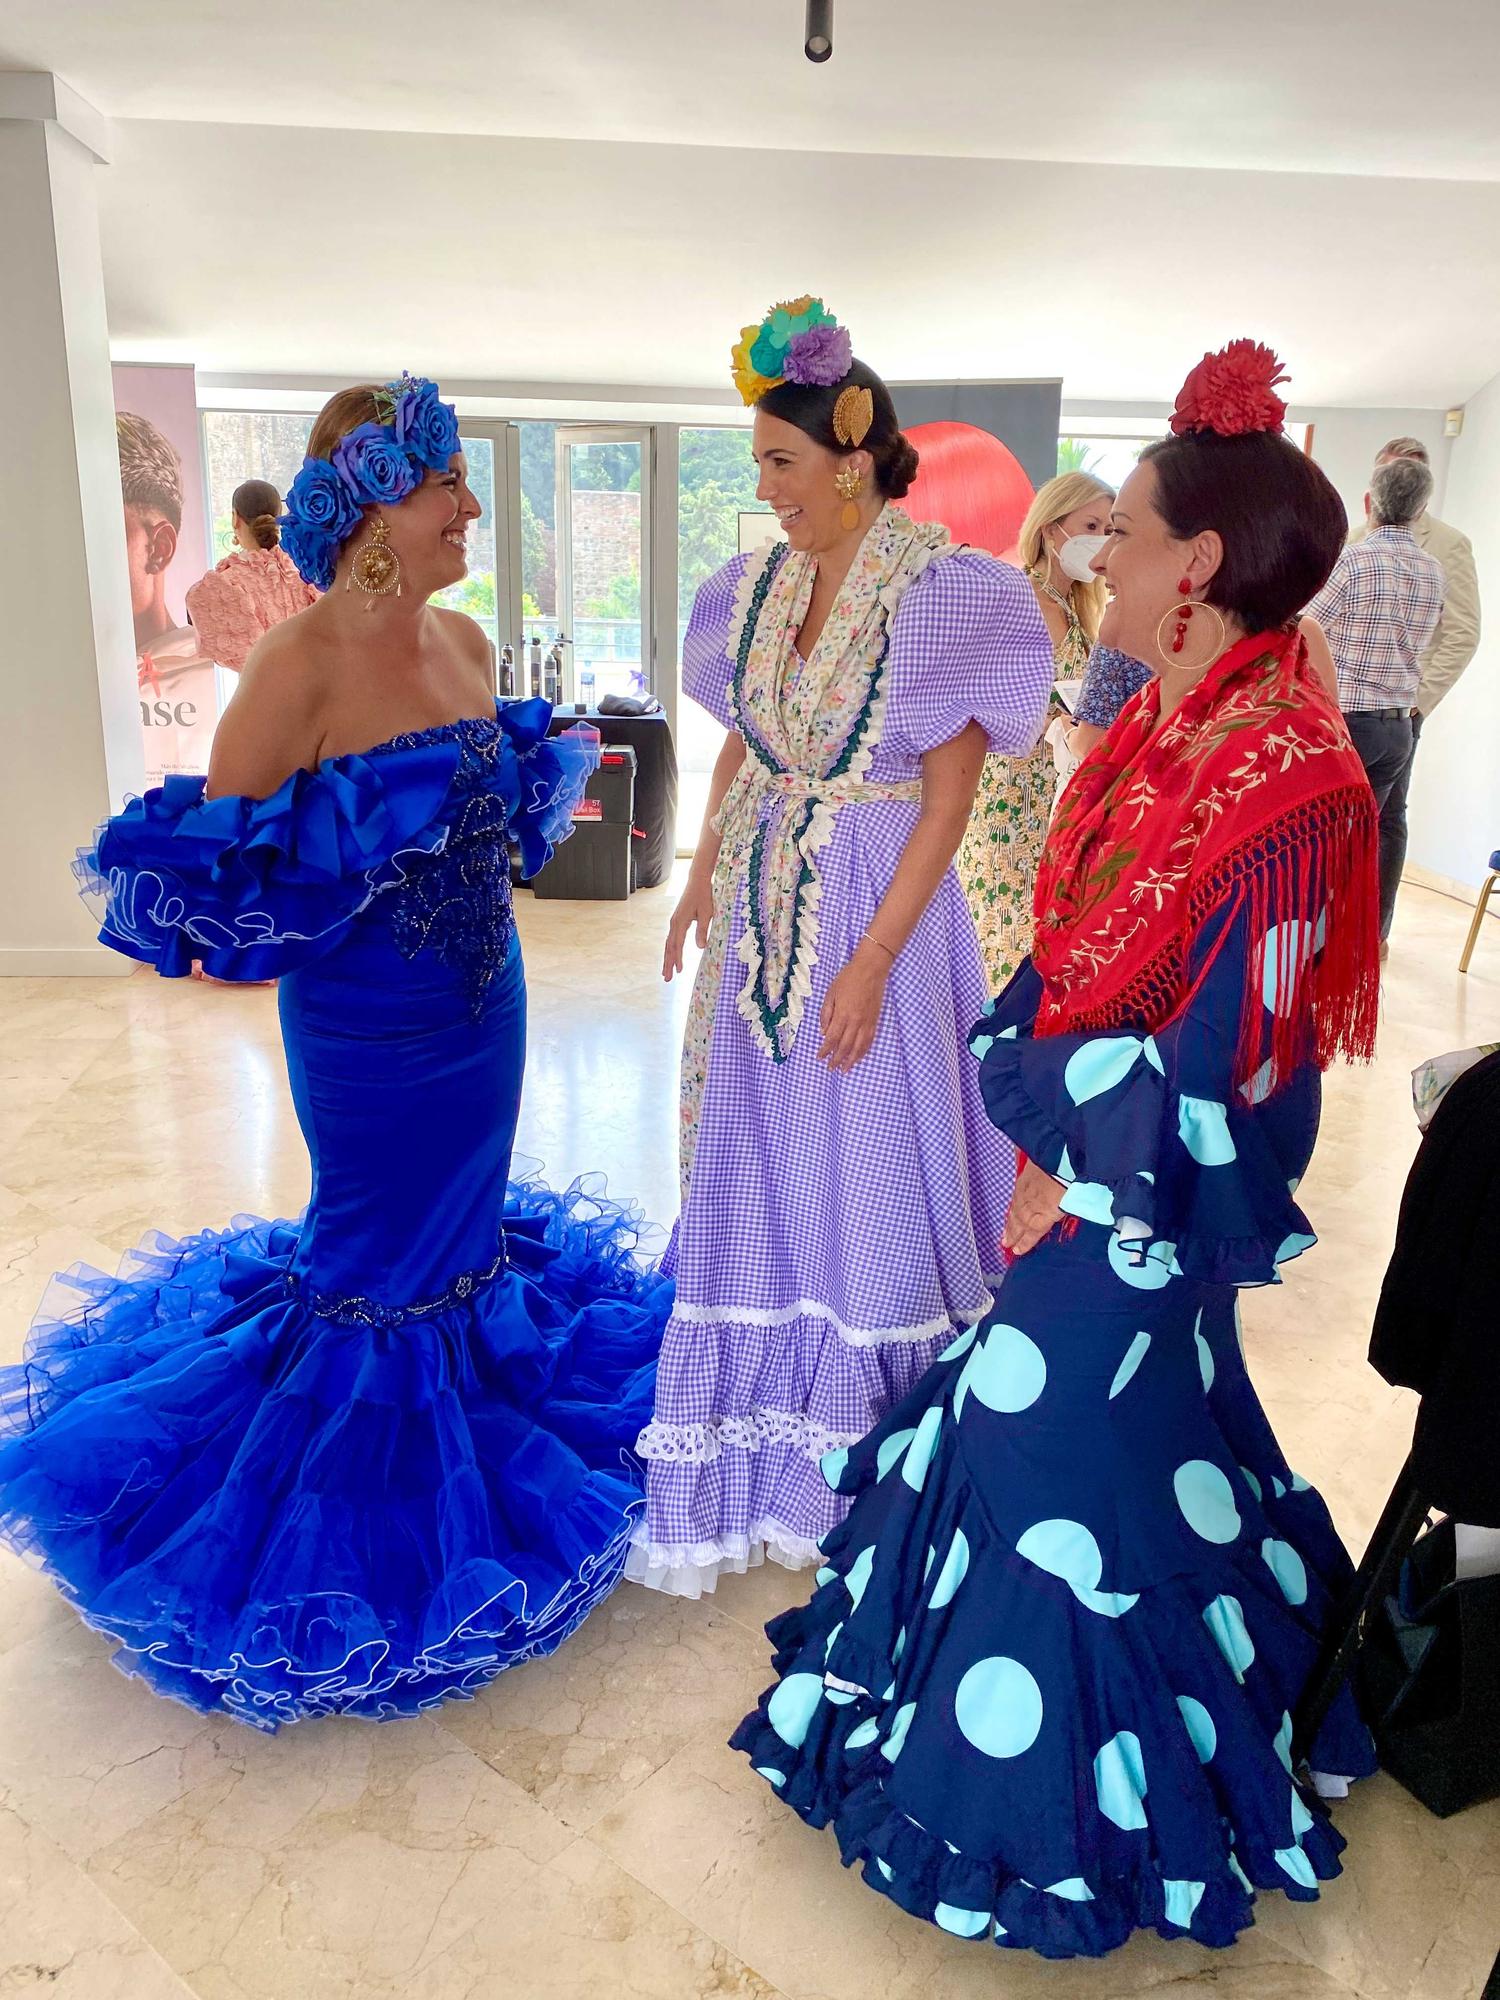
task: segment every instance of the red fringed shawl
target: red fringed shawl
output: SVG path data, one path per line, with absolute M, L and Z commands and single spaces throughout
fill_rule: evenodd
M 1193 940 L 1215 913 L 1249 911 L 1252 929 L 1234 1080 L 1245 1083 L 1270 1055 L 1277 1080 L 1311 1054 L 1325 1067 L 1339 1054 L 1366 1060 L 1373 1055 L 1379 991 L 1376 810 L 1369 784 L 1342 717 L 1307 664 L 1305 646 L 1294 631 L 1251 635 L 1229 650 L 1160 728 L 1160 681 L 1153 680 L 1076 773 L 1058 808 L 1037 881 L 1034 962 L 1045 984 L 1035 1032 L 1163 1026 L 1190 996 L 1189 969 Z

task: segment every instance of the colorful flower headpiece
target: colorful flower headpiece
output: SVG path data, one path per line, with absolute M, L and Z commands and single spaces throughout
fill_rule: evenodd
M 821 299 L 805 296 L 776 306 L 759 325 L 745 327 L 731 355 L 733 378 L 745 405 L 752 406 L 783 381 L 805 386 L 832 387 L 844 378 L 853 362 L 850 336 L 826 310 Z
M 374 392 L 379 421 L 363 423 L 339 441 L 328 460 L 307 457 L 289 489 L 281 523 L 283 545 L 304 580 L 325 591 L 332 586 L 340 548 L 359 524 L 366 505 L 397 505 L 420 485 L 425 470 L 446 471 L 452 455 L 461 448 L 454 406 L 441 401 L 436 383 L 405 375 Z
M 1270 348 L 1246 338 L 1234 341 L 1219 352 L 1206 355 L 1190 373 L 1179 394 L 1169 427 L 1176 435 L 1210 432 L 1223 436 L 1283 432 L 1287 403 L 1275 393 L 1275 386 L 1290 378 L 1277 357 Z

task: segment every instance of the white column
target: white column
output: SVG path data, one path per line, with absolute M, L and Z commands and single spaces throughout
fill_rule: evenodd
M 77 895 L 69 864 L 96 824 L 143 784 L 143 761 L 94 177 L 108 153 L 107 123 L 61 81 L 42 73 L 0 71 L 0 431 L 4 439 L 0 501 L 0 975 L 110 974 L 130 967 L 94 941 L 95 927 Z

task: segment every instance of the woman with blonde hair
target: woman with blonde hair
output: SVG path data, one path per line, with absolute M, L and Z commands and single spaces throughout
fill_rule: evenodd
M 987 758 L 958 864 L 992 990 L 1001 990 L 1031 950 L 1033 890 L 1057 783 L 1051 748 L 1044 741 L 1024 759 Z M 1022 525 L 1018 551 L 1052 641 L 1058 679 L 1081 679 L 1103 615 L 1106 591 L 1089 566 L 1104 543 L 1113 489 L 1087 472 L 1070 472 L 1049 480 L 1037 494 Z

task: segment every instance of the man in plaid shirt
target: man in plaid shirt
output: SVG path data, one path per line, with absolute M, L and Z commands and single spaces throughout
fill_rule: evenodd
M 1445 581 L 1442 564 L 1420 548 L 1413 530 L 1434 488 L 1430 468 L 1416 460 L 1401 459 L 1378 465 L 1370 481 L 1370 533 L 1345 548 L 1325 587 L 1306 609 L 1327 635 L 1337 670 L 1341 705 L 1380 808 L 1379 846 L 1382 956 L 1389 936 L 1406 850 L 1405 814 L 1392 806 L 1415 750 L 1414 732 L 1422 659 L 1442 612 Z

